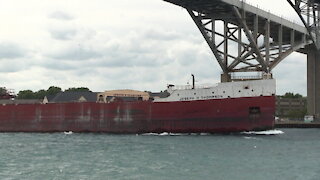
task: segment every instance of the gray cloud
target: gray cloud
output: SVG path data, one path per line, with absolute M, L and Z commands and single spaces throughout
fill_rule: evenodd
M 221 70 L 211 51 L 186 11 L 174 5 L 160 1 L 137 0 L 133 2 L 125 0 L 103 2 L 99 0 L 77 2 L 72 0 L 68 6 L 64 6 L 65 11 L 54 11 L 62 5 L 57 1 L 45 0 L 37 3 L 39 7 L 30 12 L 23 20 L 33 22 L 32 26 L 25 26 L 21 32 L 21 17 L 28 8 L 23 4 L 21 11 L 9 10 L 10 18 L 3 18 L 3 26 L 7 27 L 8 32 L 2 31 L 3 38 L 12 39 L 16 42 L 21 42 L 20 46 L 14 44 L 0 45 L 0 62 L 1 80 L 5 77 L 3 84 L 16 89 L 24 89 L 29 88 L 36 90 L 54 85 L 64 88 L 75 86 L 87 86 L 91 89 L 99 90 L 128 88 L 146 90 L 163 90 L 167 83 L 184 84 L 189 81 L 191 72 L 196 75 L 197 83 L 216 83 L 220 77 Z M 301 58 L 297 56 L 292 56 L 282 63 L 273 73 L 277 78 L 279 92 L 292 91 L 302 93 L 306 90 L 305 79 L 300 77 L 306 73 L 301 71 L 305 66 L 299 64 L 294 60 Z M 264 2 L 256 0 L 248 0 L 256 2 L 269 9 L 283 10 L 270 5 L 278 2 L 274 0 Z M 295 14 L 288 6 L 282 6 L 288 8 L 287 15 Z M 217 28 L 223 28 L 222 24 L 217 24 Z M 26 3 L 15 0 L 11 0 L 17 3 Z M 28 47 L 26 52 L 22 47 Z M 287 5 L 286 1 L 280 3 Z M 48 21 L 43 20 L 44 16 Z
M 0 59 L 8 58 L 15 59 L 13 58 L 18 58 L 22 57 L 26 55 L 26 50 L 23 49 L 19 46 L 15 44 L 11 43 L 0 43 Z
M 75 35 L 76 37 L 77 31 L 75 30 L 52 30 L 50 31 L 51 37 L 53 37 L 54 39 L 61 40 L 71 40 Z
M 63 71 L 73 70 L 76 69 L 75 65 L 73 64 L 68 63 L 68 62 L 61 61 L 54 59 L 50 59 L 52 60 L 46 60 L 40 61 L 42 62 L 36 65 L 44 68 L 47 69 Z
M 173 32 L 163 31 L 152 29 L 150 29 L 146 31 L 143 34 L 144 38 L 148 39 L 159 40 L 165 40 L 167 41 L 179 39 L 181 37 L 179 33 Z
M 18 72 L 24 69 L 24 67 L 22 66 L 16 66 L 12 64 L 15 64 L 11 61 L 12 62 L 2 63 L 1 62 L 0 71 L 2 73 L 7 73 Z
M 307 73 L 307 69 L 306 64 L 307 66 L 306 56 L 302 54 L 296 53 L 294 53 L 291 55 L 277 66 L 274 70 L 273 72 L 275 77 L 277 81 L 277 90 L 278 90 L 277 94 L 285 94 L 285 92 L 292 92 L 299 93 L 305 95 L 306 95 L 307 87 L 307 83 L 306 79 Z
M 65 60 L 85 60 L 102 57 L 102 54 L 90 48 L 84 48 L 79 45 L 77 46 L 79 47 L 70 48 L 62 50 L 61 51 L 54 54 L 48 56 L 54 59 Z
M 33 62 L 29 60 L 26 60 L 22 58 L 18 58 L 16 59 L 12 58 L 8 58 L 6 59 L 2 59 L 0 62 L 1 62 L 0 71 L 2 73 L 10 73 L 17 72 L 25 70 L 30 69 L 30 68 L 33 64 Z
M 63 20 L 72 20 L 75 18 L 69 14 L 65 12 L 60 11 L 56 11 L 52 13 L 48 16 L 48 17 L 52 19 Z

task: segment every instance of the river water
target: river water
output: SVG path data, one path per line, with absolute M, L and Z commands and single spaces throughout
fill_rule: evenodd
M 164 134 L 126 135 L 91 134 L 62 133 L 44 134 L 20 133 L 0 133 L 0 179 L 28 179 L 32 180 L 55 179 L 72 179 L 76 180 L 85 179 L 112 179 L 147 179 L 175 179 L 192 180 L 197 179 L 234 180 L 320 180 L 320 129 L 278 129 L 284 134 L 270 135 L 240 134 L 230 135 L 211 135 L 207 134 L 195 135 Z

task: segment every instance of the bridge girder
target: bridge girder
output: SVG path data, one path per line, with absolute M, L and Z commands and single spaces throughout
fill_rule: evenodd
M 215 13 L 206 14 L 187 8 L 187 10 L 211 49 L 224 73 L 237 72 L 264 72 L 269 73 L 285 58 L 293 52 L 304 47 L 307 44 L 305 36 L 297 37 L 293 29 L 290 33 L 290 41 L 285 41 L 283 37 L 284 35 L 283 26 L 271 27 L 271 21 L 263 19 L 256 15 L 254 18 L 246 18 L 246 12 L 235 7 L 234 6 L 231 13 L 227 16 L 222 17 Z M 277 31 L 277 37 L 270 37 L 270 31 Z M 223 24 L 223 29 L 216 28 L 217 23 Z M 253 23 L 248 21 L 253 20 Z M 236 45 L 237 50 L 234 49 Z
M 260 72 L 269 73 L 284 59 L 292 53 L 299 50 L 312 42 L 307 36 L 307 32 L 303 27 L 299 27 L 285 20 L 252 6 L 240 1 L 222 0 L 164 0 L 185 8 L 188 12 L 197 26 L 206 41 L 219 64 L 224 74 L 248 72 Z
M 305 26 L 313 43 L 318 50 L 320 50 L 320 1 L 316 0 L 287 0 L 297 13 Z

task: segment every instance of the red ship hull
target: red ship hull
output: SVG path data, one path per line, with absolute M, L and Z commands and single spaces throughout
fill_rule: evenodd
M 260 97 L 239 98 L 212 100 L 206 100 L 182 102 L 158 102 L 146 101 L 124 102 L 100 103 L 63 103 L 41 104 L 0 105 L 0 132 L 62 132 L 66 131 L 79 132 L 129 133 L 160 133 L 164 132 L 181 133 L 224 133 L 257 130 L 265 130 L 274 128 L 275 96 Z

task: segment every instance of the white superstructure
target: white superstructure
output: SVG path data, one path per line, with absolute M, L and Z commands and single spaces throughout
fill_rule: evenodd
M 162 98 L 154 100 L 154 102 L 161 102 L 184 101 L 191 101 L 198 100 L 217 99 L 234 98 L 247 97 L 268 96 L 272 96 L 276 94 L 276 81 L 273 79 L 265 79 L 267 80 L 262 80 L 242 81 L 234 82 L 220 83 L 214 86 L 195 86 L 194 89 L 191 85 L 185 86 L 172 86 L 174 85 L 168 86 L 167 90 L 171 95 L 166 98 Z

